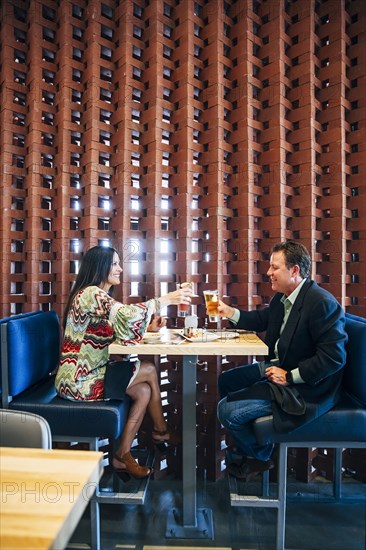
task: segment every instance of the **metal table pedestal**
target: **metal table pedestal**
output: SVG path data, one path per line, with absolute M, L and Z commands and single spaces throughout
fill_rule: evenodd
M 173 509 L 168 515 L 166 534 L 166 538 L 207 539 L 214 539 L 214 534 L 213 527 L 212 510 L 207 508 L 201 508 L 197 509 L 196 498 L 196 376 L 198 355 L 191 356 L 185 355 L 183 358 L 183 394 L 182 398 L 183 406 L 183 440 L 182 444 L 183 462 L 183 510 Z

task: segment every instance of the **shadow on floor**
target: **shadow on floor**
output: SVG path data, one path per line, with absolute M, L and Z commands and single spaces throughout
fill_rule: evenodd
M 225 550 L 274 550 L 276 534 L 276 511 L 272 509 L 230 507 L 228 483 L 226 479 L 213 482 L 198 480 L 197 507 L 211 509 L 213 514 L 214 534 L 213 540 L 165 539 L 167 513 L 173 508 L 181 506 L 181 481 L 172 479 L 150 481 L 145 506 L 102 504 L 101 509 L 101 549 L 106 550 L 161 550 L 167 548 L 183 549 L 188 548 L 213 548 Z M 353 481 L 342 484 L 343 498 L 342 502 L 334 502 L 329 497 L 328 502 L 321 502 L 322 497 L 332 495 L 332 484 L 324 481 L 308 484 L 288 480 L 288 493 L 286 539 L 286 548 L 300 550 L 366 550 L 366 485 Z M 90 531 L 89 518 L 86 512 L 70 542 L 68 550 L 89 549 Z M 355 502 L 350 498 L 356 496 Z

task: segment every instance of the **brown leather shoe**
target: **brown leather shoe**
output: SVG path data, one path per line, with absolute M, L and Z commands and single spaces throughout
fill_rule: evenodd
M 235 477 L 240 480 L 247 481 L 251 480 L 258 475 L 266 471 L 274 468 L 274 464 L 272 460 L 262 461 L 257 459 L 244 457 L 240 464 L 234 462 L 228 465 L 226 471 L 231 475 Z
M 143 479 L 147 477 L 153 473 L 153 469 L 146 466 L 141 466 L 133 457 L 129 451 L 121 457 L 116 454 L 114 455 L 114 459 L 122 464 L 125 468 L 117 468 L 112 463 L 113 470 L 116 475 L 125 482 L 129 480 L 131 477 L 135 479 Z
M 182 440 L 179 434 L 173 431 L 173 429 L 169 426 L 167 426 L 167 430 L 161 431 L 153 430 L 152 434 L 152 439 L 153 443 L 160 451 L 164 452 L 170 446 L 176 446 L 181 444 Z M 156 436 L 160 436 L 160 438 L 156 438 Z

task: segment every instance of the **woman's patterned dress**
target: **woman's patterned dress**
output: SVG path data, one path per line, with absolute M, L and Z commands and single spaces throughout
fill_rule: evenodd
M 104 378 L 107 363 L 109 359 L 108 347 L 111 342 L 116 340 L 123 344 L 136 344 L 140 342 L 155 311 L 155 299 L 143 303 L 124 305 L 118 302 L 102 289 L 96 286 L 89 286 L 79 292 L 75 297 L 68 314 L 60 362 L 56 377 L 55 384 L 58 396 L 72 400 L 103 400 Z M 136 366 L 138 370 L 139 361 Z

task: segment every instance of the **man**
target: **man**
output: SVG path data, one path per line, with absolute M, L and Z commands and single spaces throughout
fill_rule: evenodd
M 231 369 L 221 374 L 218 383 L 221 400 L 218 405 L 218 419 L 232 437 L 241 456 L 240 460 L 230 461 L 227 467 L 228 472 L 240 479 L 248 480 L 256 474 L 274 466 L 271 457 L 273 445 L 257 445 L 251 424 L 253 419 L 273 413 L 275 429 L 280 432 L 288 432 L 316 418 L 331 409 L 338 400 L 343 368 L 346 358 L 345 346 L 347 339 L 344 312 L 335 298 L 309 278 L 311 261 L 308 251 L 302 244 L 292 241 L 287 241 L 273 246 L 268 273 L 275 294 L 268 307 L 250 312 L 238 310 L 221 302 L 219 308 L 220 315 L 229 319 L 236 328 L 266 333 L 265 340 L 270 352 L 266 361 Z

